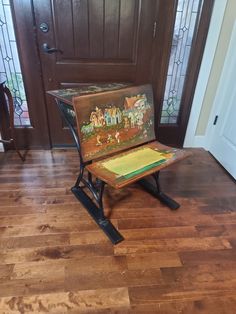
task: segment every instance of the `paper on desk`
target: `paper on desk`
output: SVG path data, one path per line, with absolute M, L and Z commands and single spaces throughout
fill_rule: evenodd
M 133 172 L 141 169 L 149 165 L 157 162 L 166 158 L 161 153 L 150 148 L 144 148 L 128 154 L 121 157 L 115 158 L 107 161 L 102 164 L 105 168 L 114 173 L 115 173 L 120 176 L 124 176 Z

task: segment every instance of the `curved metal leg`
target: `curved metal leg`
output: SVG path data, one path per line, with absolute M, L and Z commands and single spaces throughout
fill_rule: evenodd
M 80 184 L 80 183 L 82 180 L 84 173 L 84 166 L 82 165 L 80 165 L 80 172 L 77 179 L 74 187 L 78 188 Z
M 99 218 L 100 222 L 101 223 L 106 223 L 107 219 L 104 214 L 103 201 L 103 195 L 105 184 L 105 182 L 101 180 L 96 179 L 98 180 L 96 180 L 97 192 L 98 197 L 97 201 L 99 206 L 98 209 L 99 207 L 100 220 Z

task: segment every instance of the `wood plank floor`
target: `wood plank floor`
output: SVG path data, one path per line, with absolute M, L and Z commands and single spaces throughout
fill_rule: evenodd
M 28 151 L 26 162 L 22 163 L 14 152 L 0 153 L 0 313 L 157 313 L 188 313 L 230 314 L 236 313 L 236 184 L 206 151 L 195 149 L 192 157 L 170 167 L 162 172 L 161 179 L 163 190 L 182 204 L 178 211 L 171 211 L 136 185 L 117 191 L 107 187 L 105 191 L 105 203 L 106 213 L 124 236 L 126 240 L 116 246 L 112 245 L 71 193 L 70 188 L 74 183 L 78 169 L 78 157 L 75 150 Z

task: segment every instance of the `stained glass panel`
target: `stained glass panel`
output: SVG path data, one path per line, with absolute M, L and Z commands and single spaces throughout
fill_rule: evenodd
M 14 30 L 11 12 L 9 0 L 1 0 L 0 3 L 0 74 L 2 79 L 3 77 L 6 81 L 6 84 L 11 91 L 13 97 L 15 110 L 14 115 L 15 126 L 31 126 L 29 115 L 26 97 L 18 55 Z
M 169 62 L 167 78 L 162 108 L 161 119 L 161 124 L 173 124 L 177 123 L 179 113 L 180 109 L 183 90 L 189 59 L 191 47 L 198 15 L 198 13 L 201 8 L 202 0 L 179 0 L 177 9 L 171 50 L 171 54 Z

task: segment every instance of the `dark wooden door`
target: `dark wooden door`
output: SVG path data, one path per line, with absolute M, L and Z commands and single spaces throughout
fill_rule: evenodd
M 69 1 L 59 0 L 55 1 L 50 0 L 33 1 L 37 34 L 37 38 L 40 54 L 45 91 L 79 85 L 83 83 L 102 82 L 117 82 L 146 83 L 150 81 L 153 34 L 153 28 L 158 0 L 73 0 Z M 62 121 L 54 101 L 50 96 L 46 96 L 49 124 L 52 146 L 64 145 L 72 143 L 71 136 Z M 58 52 L 48 53 L 43 50 L 43 45 L 49 48 L 56 48 Z
M 69 132 L 63 123 L 53 99 L 47 95 L 45 91 L 95 82 L 107 82 L 152 83 L 155 97 L 157 137 L 163 143 L 175 146 L 182 146 L 188 121 L 193 96 L 197 79 L 214 0 L 68 0 L 11 0 L 11 4 L 21 64 L 32 127 L 28 128 L 17 128 L 16 132 L 20 146 L 31 147 L 45 147 L 67 145 L 73 144 Z M 179 109 L 178 118 L 170 123 L 162 120 L 162 115 L 166 96 L 165 89 L 168 73 L 169 60 L 173 59 L 172 44 L 175 34 L 175 20 L 185 20 L 177 18 L 179 6 L 183 4 L 193 8 L 193 14 L 197 14 L 196 25 L 189 28 L 194 29 L 193 43 L 191 49 Z M 47 48 L 55 48 L 59 51 L 50 54 L 45 52 L 42 48 L 45 43 Z M 190 29 L 184 25 L 181 31 Z M 174 63 L 183 62 L 177 58 Z M 196 3 L 200 3 L 195 13 Z

